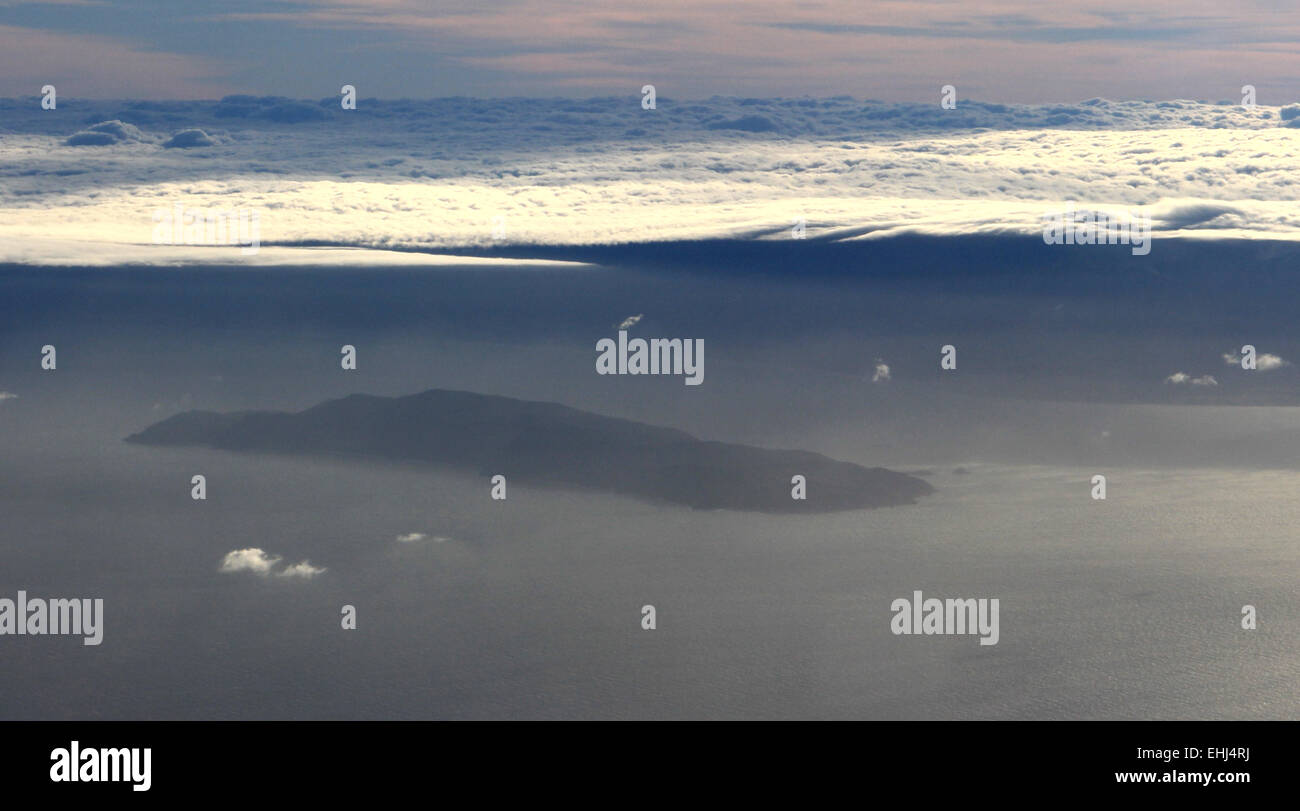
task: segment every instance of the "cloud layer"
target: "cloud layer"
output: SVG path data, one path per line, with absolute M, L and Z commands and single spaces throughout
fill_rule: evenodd
M 621 243 L 714 237 L 788 239 L 793 222 L 806 220 L 808 239 L 862 239 L 901 234 L 1040 234 L 1042 218 L 1066 204 L 1149 215 L 1155 240 L 1178 236 L 1300 239 L 1300 139 L 1280 108 L 1189 102 L 1112 102 L 1019 106 L 961 102 L 955 111 L 929 105 L 862 102 L 848 98 L 660 100 L 656 110 L 642 110 L 636 99 L 360 101 L 357 111 L 342 111 L 334 98 L 312 103 L 274 97 L 236 96 L 217 102 L 61 102 L 57 111 L 43 111 L 31 100 L 0 101 L 0 261 L 32 263 L 279 261 L 273 257 L 243 257 L 239 248 L 154 245 L 154 212 L 176 206 L 259 212 L 262 250 L 310 245 L 431 251 L 504 245 Z M 349 263 L 412 261 L 409 255 L 346 256 Z

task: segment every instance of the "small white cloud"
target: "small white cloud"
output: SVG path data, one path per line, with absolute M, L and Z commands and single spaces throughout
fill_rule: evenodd
M 297 577 L 307 579 L 312 578 L 325 572 L 326 568 L 313 566 L 307 559 L 300 562 L 286 567 L 276 574 L 279 577 Z
M 871 382 L 876 383 L 890 380 L 891 376 L 890 367 L 880 359 L 877 359 Z
M 247 548 L 233 551 L 226 554 L 221 564 L 220 571 L 226 573 L 249 571 L 265 576 L 271 572 L 272 568 L 280 562 L 281 557 L 269 555 L 260 548 Z
M 451 540 L 449 537 L 436 535 L 430 536 L 424 533 L 414 532 L 396 536 L 396 541 L 403 543 L 414 543 L 428 540 L 439 544 L 447 542 Z
M 18 399 L 18 395 L 8 392 L 4 391 L 0 391 L 0 402 L 13 399 Z
M 1196 386 L 1213 387 L 1218 385 L 1218 381 L 1211 375 L 1203 375 L 1198 377 L 1194 377 L 1184 372 L 1179 371 L 1167 377 L 1164 382 L 1169 384 L 1180 385 L 1190 384 Z
M 1256 369 L 1260 371 L 1270 371 L 1292 365 L 1291 362 L 1284 359 L 1276 355 L 1268 353 L 1264 353 L 1256 356 Z M 1241 356 L 1235 353 L 1224 353 L 1222 357 L 1225 363 L 1230 366 L 1239 366 L 1241 362 Z
M 1276 355 L 1265 353 L 1257 356 L 1256 361 L 1256 368 L 1260 371 L 1269 371 L 1291 365 L 1290 362 Z
M 618 325 L 618 330 L 625 330 L 635 325 L 643 318 L 643 314 L 636 314 L 638 315 L 630 316 Z
M 264 577 L 273 574 L 278 577 L 295 577 L 309 579 L 325 572 L 326 568 L 314 566 L 306 560 L 285 567 L 277 572 L 273 570 L 282 560 L 281 556 L 269 554 L 259 548 L 247 548 L 228 552 L 221 563 L 220 571 L 224 573 L 247 571 Z

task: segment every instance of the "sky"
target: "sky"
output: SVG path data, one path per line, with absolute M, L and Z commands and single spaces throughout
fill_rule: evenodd
M 1300 6 L 1285 0 L 1157 0 L 1140 4 L 1115 0 L 1083 0 L 1065 6 L 1033 0 L 907 0 L 903 2 L 752 0 L 741 2 L 658 0 L 507 0 L 487 3 L 476 0 L 227 0 L 218 4 L 180 0 L 0 0 L 0 96 L 35 96 L 46 83 L 72 98 L 212 99 L 236 92 L 321 99 L 352 83 L 363 97 L 389 98 L 634 95 L 647 83 L 667 97 L 843 95 L 892 101 L 931 101 L 949 83 L 965 98 L 1012 103 L 1075 101 L 1090 98 L 1239 100 L 1245 83 L 1256 87 L 1259 103 L 1277 105 L 1300 99 Z

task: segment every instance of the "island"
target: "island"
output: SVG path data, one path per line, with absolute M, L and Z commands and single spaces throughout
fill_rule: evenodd
M 126 438 L 128 442 L 156 446 L 197 446 L 240 452 L 341 456 L 425 463 L 485 476 L 504 475 L 512 482 L 605 492 L 696 508 L 781 513 L 816 513 L 906 505 L 934 490 L 921 478 L 879 467 L 870 468 L 802 450 L 778 450 L 699 439 L 681 430 L 605 416 L 557 404 L 460 391 L 433 389 L 409 396 L 387 397 L 357 394 L 325 402 L 300 412 L 249 411 L 225 413 L 192 410 L 170 417 Z M 791 496 L 797 488 L 805 493 L 801 500 Z M 803 477 L 801 489 L 795 487 L 795 476 Z

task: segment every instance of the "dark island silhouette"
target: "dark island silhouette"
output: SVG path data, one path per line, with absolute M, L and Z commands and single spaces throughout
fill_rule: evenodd
M 557 404 L 457 391 L 435 389 L 407 396 L 385 397 L 358 394 L 326 402 L 298 413 L 259 411 L 224 413 L 188 410 L 127 437 L 128 442 L 160 446 L 200 446 L 233 451 L 319 455 L 350 455 L 429 463 L 485 475 L 504 474 L 508 481 L 597 490 L 700 508 L 785 513 L 829 512 L 909 504 L 934 490 L 924 479 L 882 468 L 867 468 L 807 451 L 767 449 L 698 439 L 680 430 L 603 416 Z M 792 476 L 806 477 L 806 500 L 792 499 Z

